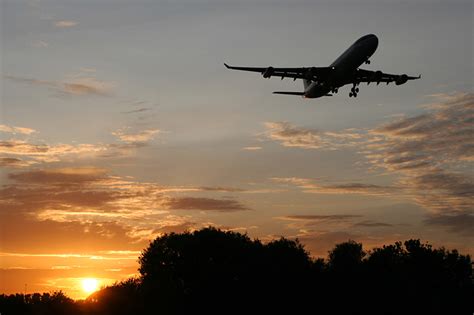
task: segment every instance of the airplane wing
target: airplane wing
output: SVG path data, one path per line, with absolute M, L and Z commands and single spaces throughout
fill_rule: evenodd
M 312 80 L 314 81 L 323 79 L 328 76 L 333 69 L 330 67 L 310 67 L 288 68 L 261 67 L 242 67 L 230 66 L 224 63 L 227 69 L 237 70 L 244 71 L 257 72 L 262 74 L 264 78 L 269 78 L 273 76 L 282 78 L 305 79 Z
M 355 74 L 351 83 L 355 83 L 366 82 L 368 83 L 375 82 L 378 84 L 382 82 L 386 83 L 395 82 L 396 85 L 400 85 L 405 83 L 409 80 L 421 79 L 421 75 L 415 77 L 404 74 L 399 75 L 383 73 L 382 71 L 373 71 L 361 69 L 357 69 Z

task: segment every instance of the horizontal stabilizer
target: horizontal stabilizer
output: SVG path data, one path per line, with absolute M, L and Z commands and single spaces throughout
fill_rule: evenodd
M 302 92 L 290 92 L 280 91 L 276 91 L 274 92 L 273 93 L 273 94 L 277 94 L 290 95 L 297 95 L 302 96 L 306 93 Z

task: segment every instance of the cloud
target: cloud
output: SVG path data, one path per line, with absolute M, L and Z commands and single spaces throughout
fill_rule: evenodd
M 33 164 L 35 164 L 35 162 L 31 161 L 26 161 L 21 159 L 9 157 L 0 157 L 0 167 L 5 167 L 18 168 L 27 167 Z
M 110 96 L 112 90 L 115 86 L 115 84 L 111 82 L 101 81 L 93 77 L 76 77 L 63 81 L 57 81 L 39 80 L 37 79 L 6 75 L 5 78 L 17 82 L 40 86 L 45 86 L 58 92 L 62 95 L 77 96 Z
M 66 168 L 46 170 L 35 170 L 24 172 L 9 174 L 9 178 L 23 184 L 38 184 L 45 185 L 49 184 L 56 185 L 80 185 L 97 181 L 105 178 L 106 171 L 104 169 L 92 167 L 85 167 L 79 168 Z
M 177 210 L 205 210 L 223 212 L 230 212 L 248 210 L 250 209 L 248 208 L 236 200 L 230 199 L 215 199 L 209 198 L 187 197 L 182 197 L 178 198 L 169 198 L 164 204 L 168 209 Z
M 359 183 L 330 184 L 322 185 L 317 183 L 313 180 L 305 178 L 290 177 L 288 178 L 280 178 L 276 177 L 271 179 L 276 182 L 294 185 L 302 189 L 306 193 L 329 194 L 359 194 L 377 196 L 391 195 L 399 191 L 399 188 L 394 186 L 387 186 L 371 184 Z
M 354 224 L 355 227 L 367 227 L 371 228 L 384 227 L 391 227 L 394 225 L 390 224 L 381 222 L 377 222 L 369 220 L 365 220 Z
M 2 132 L 14 134 L 18 134 L 29 135 L 36 132 L 36 130 L 29 128 L 23 127 L 9 126 L 1 124 L 0 125 L 0 132 Z
M 362 217 L 362 215 L 338 214 L 333 214 L 329 215 L 291 215 L 279 217 L 274 218 L 276 219 L 289 222 L 286 227 L 288 228 L 297 230 L 304 235 L 310 233 L 314 233 L 316 229 L 320 232 L 331 230 L 344 230 L 349 228 L 353 226 L 353 220 Z
M 73 27 L 79 24 L 78 23 L 78 22 L 71 20 L 62 20 L 55 22 L 55 24 L 54 25 L 59 28 L 68 28 Z
M 155 135 L 160 133 L 160 129 L 148 129 L 137 132 L 132 132 L 127 129 L 128 128 L 124 128 L 118 130 L 114 132 L 111 133 L 122 141 L 131 144 L 137 144 L 144 143 L 148 142 L 153 139 Z
M 438 219 L 426 222 L 444 222 L 457 223 L 453 216 L 471 216 L 474 212 L 474 168 L 472 164 L 474 160 L 474 93 L 469 93 L 434 94 L 436 99 L 433 103 L 426 105 L 424 113 L 411 117 L 398 116 L 396 120 L 385 123 L 368 130 L 357 130 L 349 129 L 338 132 L 331 132 L 295 127 L 286 122 L 274 123 L 267 123 L 267 137 L 285 146 L 324 150 L 326 149 L 355 148 L 365 157 L 371 171 L 383 171 L 386 175 L 396 175 L 393 185 L 381 185 L 361 183 L 322 184 L 310 179 L 290 177 L 286 178 L 272 178 L 279 183 L 297 186 L 305 192 L 327 194 L 359 194 L 379 196 L 393 196 L 409 198 L 426 209 Z M 462 224 L 458 231 L 464 231 Z M 449 230 L 456 232 L 454 228 Z
M 247 147 L 243 147 L 242 150 L 251 151 L 255 151 L 260 150 L 263 148 L 259 146 L 249 146 Z
M 265 126 L 267 129 L 266 134 L 269 139 L 276 141 L 281 142 L 283 146 L 290 147 L 297 147 L 309 149 L 310 148 L 320 148 L 325 145 L 323 141 L 319 132 L 315 130 L 302 128 L 293 127 L 287 122 L 266 122 Z
M 130 114 L 139 113 L 152 110 L 152 108 L 150 107 L 144 107 L 137 109 L 124 112 L 122 113 L 126 114 Z
M 308 221 L 312 222 L 333 221 L 344 221 L 360 217 L 363 217 L 360 215 L 345 215 L 338 214 L 334 215 L 292 215 L 281 217 L 277 217 L 282 220 L 297 221 Z
M 102 81 L 97 80 L 96 78 L 90 77 L 83 77 L 81 78 L 77 78 L 69 82 L 65 82 L 61 83 L 62 87 L 62 92 L 66 94 L 73 95 L 94 95 L 105 96 L 110 95 L 110 92 L 114 85 L 113 83 Z
M 247 190 L 239 188 L 229 187 L 224 187 L 218 186 L 214 187 L 202 186 L 203 187 L 198 187 L 198 190 L 204 191 L 208 191 L 227 192 L 246 192 Z
M 0 154 L 4 154 L 16 156 L 23 156 L 37 162 L 54 162 L 59 161 L 61 157 L 70 156 L 85 156 L 98 153 L 107 150 L 107 147 L 102 145 L 82 144 L 73 145 L 67 144 L 58 144 L 54 145 L 40 144 L 33 144 L 23 140 L 8 140 L 4 141 L 0 141 Z
M 228 212 L 248 210 L 245 206 L 236 200 L 190 197 L 175 197 L 175 193 L 191 192 L 195 193 L 217 191 L 218 187 L 204 190 L 197 187 L 181 187 L 165 186 L 154 183 L 138 182 L 108 174 L 104 169 L 92 167 L 72 168 L 42 169 L 11 173 L 7 175 L 8 181 L 0 189 L 0 221 L 2 226 L 16 222 L 15 231 L 28 228 L 29 237 L 37 233 L 46 233 L 53 244 L 51 235 L 69 235 L 63 228 L 75 233 L 82 229 L 75 237 L 80 237 L 82 232 L 100 233 L 103 237 L 130 244 L 143 244 L 157 236 L 171 230 L 180 231 L 185 228 L 204 226 L 204 222 L 197 221 L 189 216 L 170 214 L 170 210 L 206 210 L 220 212 Z M 14 236 L 12 228 L 10 235 Z M 75 236 L 70 234 L 69 239 Z M 28 247 L 26 243 L 21 246 Z
M 426 224 L 431 225 L 446 227 L 449 231 L 461 234 L 468 237 L 474 237 L 474 215 L 466 213 L 461 214 L 445 215 L 437 215 L 429 217 L 425 222 Z
M 325 132 L 313 129 L 293 126 L 288 122 L 266 122 L 265 124 L 266 130 L 265 135 L 268 139 L 279 142 L 286 147 L 295 147 L 307 149 L 318 149 L 333 150 L 337 148 L 352 146 L 363 140 L 363 136 L 354 129 L 349 129 L 338 132 Z
M 399 183 L 416 202 L 435 214 L 444 214 L 457 213 L 472 214 L 474 210 L 474 182 L 472 162 L 474 161 L 474 93 L 455 93 L 453 94 L 441 94 L 436 97 L 441 101 L 427 106 L 429 112 L 413 117 L 405 117 L 378 127 L 368 133 L 375 138 L 367 147 L 366 156 L 374 168 L 384 169 L 402 176 Z

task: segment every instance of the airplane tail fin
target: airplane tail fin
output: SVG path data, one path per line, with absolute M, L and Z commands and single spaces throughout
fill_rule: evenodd
M 289 95 L 293 95 L 304 96 L 305 93 L 303 92 L 292 92 L 280 91 L 276 91 L 272 93 L 274 94 L 278 94 Z

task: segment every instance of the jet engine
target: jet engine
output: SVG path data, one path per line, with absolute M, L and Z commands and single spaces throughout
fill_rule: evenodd
M 314 67 L 310 67 L 312 68 L 307 69 L 305 73 L 304 74 L 306 79 L 309 80 L 313 80 L 316 74 L 316 69 Z
M 262 74 L 264 78 L 269 78 L 273 75 L 274 71 L 274 68 L 270 66 L 270 67 L 267 68 Z
M 376 71 L 371 79 L 371 81 L 376 82 L 377 82 L 377 86 L 379 84 L 381 79 L 382 79 L 382 75 L 383 75 L 381 71 Z
M 396 86 L 397 85 L 401 85 L 407 82 L 408 80 L 408 76 L 405 74 L 399 76 L 398 77 L 395 81 Z

